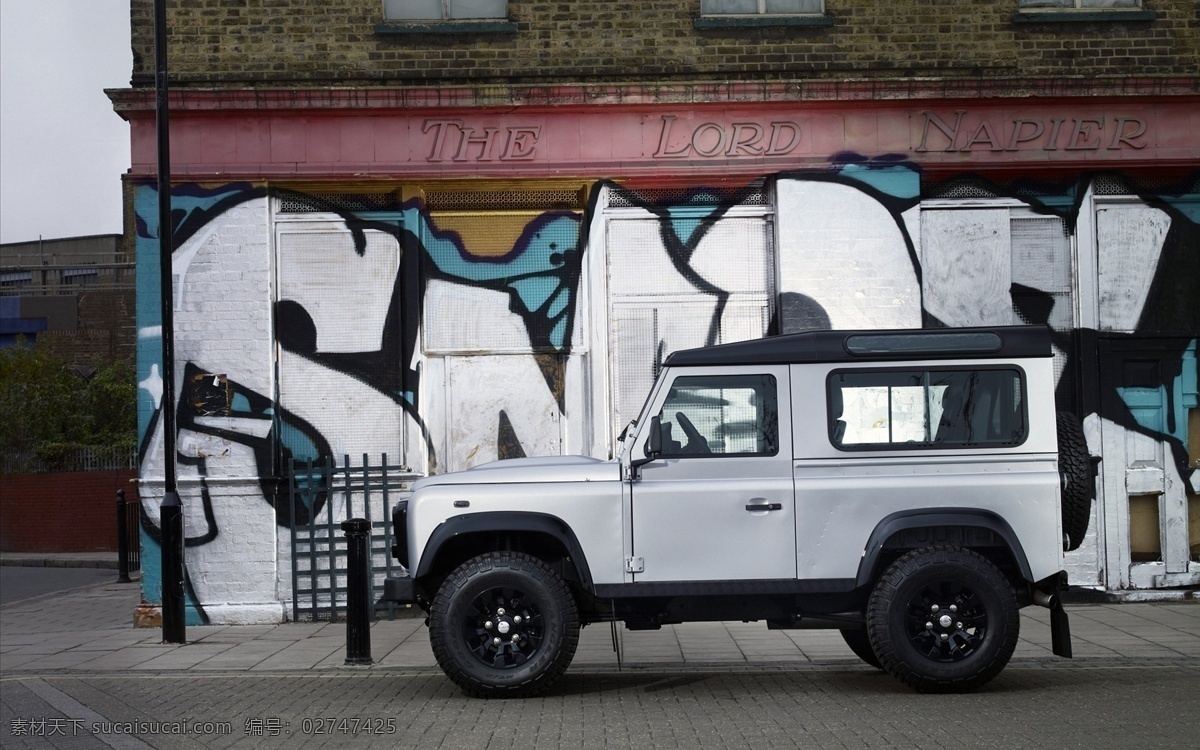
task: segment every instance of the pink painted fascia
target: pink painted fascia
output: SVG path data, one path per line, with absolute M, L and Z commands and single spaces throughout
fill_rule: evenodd
M 827 167 L 832 156 L 849 152 L 867 157 L 900 155 L 931 170 L 1012 169 L 1194 168 L 1200 161 L 1200 97 L 1196 81 L 1153 79 L 1063 81 L 881 81 L 634 87 L 605 86 L 451 89 L 173 90 L 171 153 L 173 180 L 304 180 L 553 177 L 668 178 L 742 176 Z M 153 90 L 110 90 L 115 109 L 131 123 L 132 176 L 156 175 L 156 140 Z M 1020 148 L 1007 148 L 1014 122 L 1037 117 L 1049 133 L 1064 127 L 1055 149 L 1022 143 Z M 1103 147 L 1087 150 L 1068 148 L 1075 118 L 1100 118 L 1110 129 L 1089 139 Z M 958 145 L 976 135 L 972 148 L 950 148 L 926 120 L 928 111 L 951 123 L 964 111 Z M 1118 118 L 1144 120 L 1150 132 L 1134 146 L 1111 147 Z M 1107 91 L 1107 95 L 1080 95 L 1086 91 Z M 989 131 L 976 130 L 987 119 Z M 772 149 L 781 140 L 789 149 Z M 914 96 L 937 91 L 938 97 Z

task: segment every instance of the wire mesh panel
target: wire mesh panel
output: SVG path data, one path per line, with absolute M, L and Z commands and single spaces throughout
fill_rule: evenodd
M 397 238 L 379 231 L 364 231 L 366 246 L 359 254 L 354 234 L 342 224 L 282 224 L 277 236 L 279 267 L 279 298 L 300 305 L 311 320 L 315 351 L 323 353 L 340 353 L 374 351 L 380 348 L 399 269 L 400 250 Z
M 1010 225 L 1012 248 L 1012 283 L 1041 291 L 1053 304 L 1047 313 L 1050 326 L 1059 332 L 1074 328 L 1072 259 L 1070 237 L 1065 221 L 1058 217 L 1025 217 L 1013 216 Z M 1033 323 L 1046 322 L 1039 320 L 1030 320 L 1018 313 L 1018 322 Z M 1014 290 L 1014 302 L 1021 293 Z
M 770 217 L 729 217 L 710 222 L 705 216 L 684 214 L 673 218 L 616 218 L 608 220 L 607 235 L 609 290 L 612 297 L 677 294 L 712 296 L 717 293 L 764 293 L 771 288 L 774 272 L 773 228 Z
M 289 193 L 285 192 L 279 195 L 279 213 L 303 214 L 328 213 L 332 211 L 359 212 L 396 210 L 397 206 L 397 195 L 393 192 L 369 193 Z
M 610 350 L 621 354 L 612 357 L 610 370 L 612 383 L 613 413 L 612 434 L 618 435 L 626 424 L 637 416 L 660 367 L 663 354 L 659 349 L 658 309 L 652 306 L 613 304 L 610 314 Z
M 1049 216 L 1029 216 L 1013 215 L 1010 222 L 1012 290 L 1014 323 L 1045 323 L 1058 332 L 1074 331 L 1075 326 L 1075 311 L 1073 258 L 1070 234 L 1064 218 Z M 1053 365 L 1056 381 L 1061 383 L 1070 353 L 1055 348 Z M 1068 382 L 1059 387 L 1060 404 L 1072 404 L 1074 400 L 1074 386 Z
M 613 301 L 610 314 L 610 351 L 614 352 L 611 364 L 614 400 L 613 430 L 615 435 L 637 415 L 657 376 L 663 361 L 671 352 L 704 346 L 708 342 L 714 319 L 718 320 L 716 344 L 759 338 L 765 334 L 770 318 L 770 304 L 766 294 L 744 295 L 725 304 L 718 313 L 717 302 L 698 301 L 693 297 L 642 298 L 635 301 Z
M 510 310 L 510 296 L 502 291 L 431 279 L 427 285 L 424 300 L 423 328 L 425 352 L 431 355 L 484 352 L 491 353 L 532 353 L 533 347 L 528 329 L 521 317 Z
M 468 191 L 448 191 L 428 190 L 425 195 L 425 206 L 430 212 L 473 211 L 487 210 L 491 211 L 556 210 L 582 208 L 587 196 L 581 187 L 570 188 L 554 188 L 538 190 Z
M 632 189 L 625 187 L 612 193 L 608 200 L 608 208 L 635 208 L 647 205 L 664 206 L 707 206 L 718 207 L 735 203 L 740 206 L 767 207 L 771 205 L 771 198 L 764 182 L 757 181 L 743 188 L 717 188 L 709 186 L 698 188 L 652 188 Z
M 667 355 L 677 350 L 757 338 L 765 335 L 770 320 L 774 285 L 774 234 L 771 216 L 729 216 L 715 220 L 705 211 L 682 210 L 669 218 L 638 215 L 609 217 L 606 228 L 609 307 L 609 375 L 614 399 L 611 429 L 615 437 L 629 420 L 635 418 Z
M 576 213 L 563 211 L 480 210 L 431 212 L 432 226 L 422 226 L 422 244 L 427 250 L 424 273 L 430 281 L 423 316 L 424 347 L 428 353 L 509 353 L 559 350 L 571 318 L 581 226 Z
M 371 572 L 371 599 L 376 613 L 387 611 L 389 618 L 395 615 L 396 605 L 380 601 L 385 578 L 399 573 L 403 569 L 391 556 L 394 533 L 391 523 L 391 508 L 397 502 L 408 497 L 411 484 L 417 477 L 406 472 L 406 467 L 388 464 L 386 454 L 373 466 L 364 454 L 361 463 L 352 466 L 348 456 L 344 456 L 340 465 L 329 459 L 317 462 L 292 463 L 289 467 L 289 487 L 293 506 L 308 507 L 308 523 L 294 523 L 291 530 L 292 582 L 292 614 L 294 620 L 337 620 L 346 612 L 347 572 L 347 539 L 339 524 L 351 518 L 364 518 L 370 523 L 368 555 Z
M 278 434 L 283 455 L 304 459 L 364 451 L 406 458 L 405 422 L 392 394 L 400 390 L 402 352 L 394 342 L 398 336 L 400 247 L 395 235 L 371 229 L 360 234 L 365 243 L 359 248 L 355 236 L 343 222 L 311 220 L 278 221 L 276 235 L 278 262 L 278 298 L 275 325 L 280 346 Z

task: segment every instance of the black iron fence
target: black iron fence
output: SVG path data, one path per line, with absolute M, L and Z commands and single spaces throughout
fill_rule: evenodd
M 347 614 L 347 540 L 341 529 L 340 522 L 353 518 L 364 518 L 369 524 L 368 560 L 370 567 L 371 599 L 375 615 L 386 612 L 390 620 L 397 612 L 397 605 L 380 601 L 384 578 L 397 573 L 402 569 L 391 556 L 392 539 L 391 506 L 408 495 L 411 484 L 417 477 L 404 465 L 389 465 L 385 453 L 378 464 L 372 465 L 365 453 L 360 465 L 351 465 L 349 456 L 344 456 L 340 466 L 330 457 L 319 461 L 289 462 L 289 493 L 293 522 L 291 526 L 292 614 L 294 620 L 338 620 Z
M 119 582 L 132 582 L 131 573 L 140 573 L 141 567 L 140 506 L 138 502 L 127 502 L 125 490 L 121 489 L 117 491 L 116 513 L 117 517 L 118 561 Z

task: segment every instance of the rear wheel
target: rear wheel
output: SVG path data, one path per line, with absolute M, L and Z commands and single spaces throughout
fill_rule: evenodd
M 890 566 L 881 577 L 868 602 L 867 631 L 871 645 L 883 668 L 906 684 L 922 692 L 959 692 L 973 689 L 989 681 L 1004 668 L 1013 653 L 1019 634 L 1019 611 L 1013 589 L 1006 578 L 989 560 L 971 551 L 948 547 L 930 547 L 907 553 Z
M 479 697 L 524 697 L 545 690 L 570 664 L 578 643 L 579 625 L 576 604 L 564 580 L 539 559 L 519 552 L 493 552 L 473 558 L 456 569 L 441 586 L 431 606 L 429 619 L 430 639 L 434 654 L 443 671 L 467 694 Z

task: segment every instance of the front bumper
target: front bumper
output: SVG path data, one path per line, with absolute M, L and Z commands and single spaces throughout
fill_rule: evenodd
M 413 579 L 407 575 L 390 577 L 384 580 L 383 600 L 399 604 L 411 604 L 416 601 L 415 588 Z

